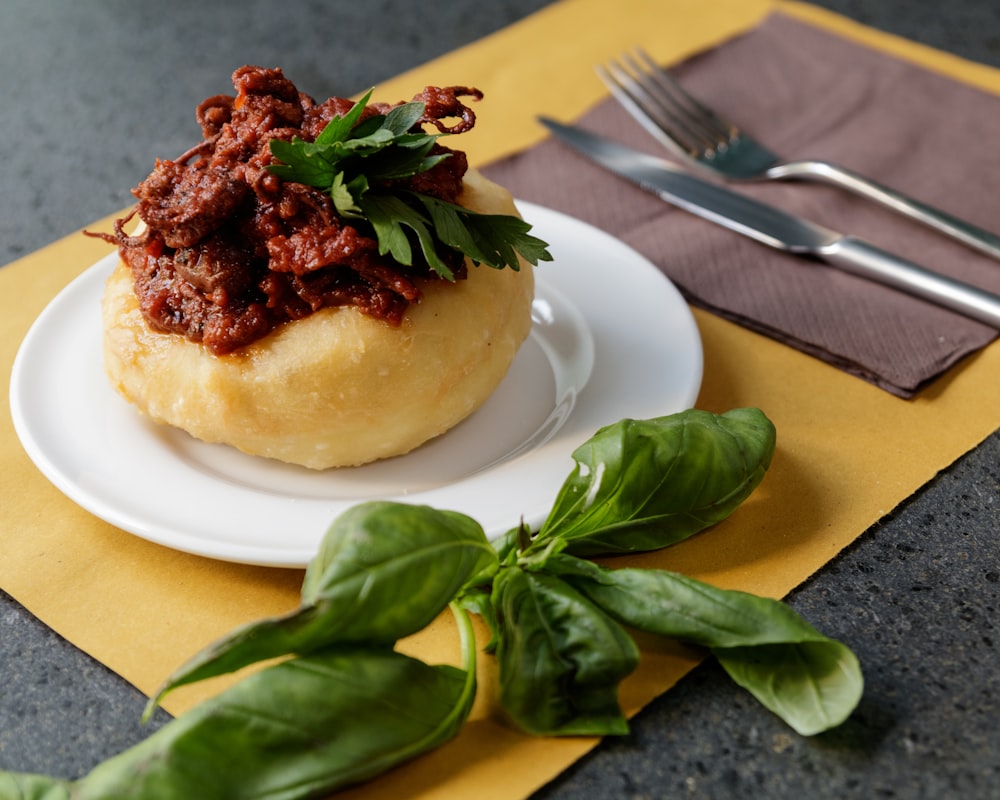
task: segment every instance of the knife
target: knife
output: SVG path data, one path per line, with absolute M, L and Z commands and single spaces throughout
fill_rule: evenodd
M 637 151 L 577 127 L 566 125 L 546 117 L 538 120 L 556 136 L 606 169 L 628 179 L 673 205 L 774 248 L 796 254 L 812 256 L 857 276 L 895 288 L 1000 329 L 1000 296 L 931 271 L 881 249 L 857 237 L 842 234 L 687 173 L 668 161 Z

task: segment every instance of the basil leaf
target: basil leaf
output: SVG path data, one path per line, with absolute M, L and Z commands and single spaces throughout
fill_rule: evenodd
M 199 797 L 263 797 L 283 799 L 321 797 L 338 788 L 363 781 L 442 744 L 456 734 L 468 716 L 474 695 L 474 671 L 427 664 L 391 650 L 358 648 L 332 650 L 286 661 L 251 675 L 168 723 L 135 747 L 97 766 L 74 787 L 79 796 L 94 800 L 129 797 L 155 797 L 161 800 L 188 800 Z
M 302 587 L 303 602 L 340 596 L 363 589 L 366 602 L 380 602 L 388 606 L 380 617 L 380 624 L 391 615 L 413 616 L 413 606 L 427 605 L 434 610 L 427 616 L 429 622 L 463 586 L 493 574 L 497 556 L 479 523 L 465 514 L 426 506 L 386 501 L 374 501 L 353 506 L 334 521 L 321 542 L 320 549 L 307 568 Z M 373 578 L 378 578 L 380 591 L 387 592 L 376 599 L 373 595 Z
M 721 415 L 693 409 L 665 417 L 646 420 L 624 420 L 602 429 L 573 453 L 575 468 L 561 488 L 551 512 L 535 538 L 532 549 L 545 548 L 553 538 L 566 542 L 566 552 L 583 555 L 654 550 L 676 543 L 724 519 L 759 485 L 771 461 L 775 443 L 775 428 L 759 409 L 736 409 Z
M 358 643 L 388 646 L 428 625 L 465 586 L 488 579 L 496 568 L 496 555 L 479 524 L 465 515 L 426 507 L 388 502 L 370 502 L 353 507 L 335 519 L 323 540 L 319 553 L 310 563 L 303 582 L 301 607 L 290 613 L 241 626 L 188 661 L 169 677 L 147 707 L 147 715 L 165 694 L 176 687 L 240 669 L 258 661 L 295 653 L 309 653 L 335 644 Z
M 618 683 L 637 667 L 639 655 L 635 643 L 618 623 L 557 576 L 508 567 L 501 570 L 494 582 L 493 602 L 499 624 L 496 654 L 499 668 L 500 704 L 518 725 L 530 733 L 542 735 L 598 735 L 627 733 L 628 727 L 617 698 Z
M 558 571 L 566 581 L 620 622 L 638 629 L 708 647 L 732 678 L 801 735 L 812 735 L 836 726 L 847 718 L 859 702 L 863 689 L 863 678 L 856 656 L 842 643 L 824 636 L 784 603 L 734 590 L 724 590 L 679 574 L 663 570 L 639 569 L 605 570 L 592 563 L 558 555 L 547 562 L 547 568 Z
M 826 640 L 730 649 L 714 651 L 719 662 L 734 681 L 755 696 L 759 702 L 781 718 L 800 735 L 809 736 L 834 728 L 846 720 L 857 705 L 863 692 L 863 677 L 856 656 L 845 644 L 832 640 Z

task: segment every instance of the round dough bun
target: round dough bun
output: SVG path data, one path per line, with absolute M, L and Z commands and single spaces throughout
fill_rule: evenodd
M 534 282 L 532 267 L 522 261 L 520 271 L 469 266 L 466 281 L 427 281 L 421 302 L 411 305 L 399 328 L 364 315 L 352 307 L 328 308 L 283 326 L 266 337 L 232 354 L 218 356 L 180 335 L 153 332 L 140 313 L 129 269 L 121 262 L 107 282 L 103 302 L 105 368 L 112 383 L 120 393 L 154 421 L 177 427 L 203 441 L 228 444 L 242 451 L 316 469 L 356 465 L 405 453 L 450 429 L 477 409 L 498 386 L 530 330 Z M 510 194 L 470 169 L 460 203 L 486 213 L 517 214 Z

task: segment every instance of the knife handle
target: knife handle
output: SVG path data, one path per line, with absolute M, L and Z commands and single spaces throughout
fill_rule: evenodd
M 797 161 L 777 165 L 768 170 L 768 174 L 784 179 L 811 180 L 833 185 L 880 204 L 916 221 L 934 229 L 992 257 L 1000 259 L 1000 236 L 966 222 L 838 165 L 820 161 Z
M 931 271 L 876 247 L 854 236 L 845 236 L 819 250 L 818 255 L 825 261 L 855 275 L 890 286 L 1000 329 L 1000 296 Z

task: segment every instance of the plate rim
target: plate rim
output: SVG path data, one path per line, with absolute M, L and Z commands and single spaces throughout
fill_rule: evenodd
M 73 297 L 73 289 L 106 260 L 116 258 L 116 253 L 111 253 L 88 267 L 70 281 L 53 297 L 34 321 L 19 346 L 12 367 L 10 382 L 10 407 L 16 434 L 28 456 L 41 473 L 66 497 L 89 513 L 128 533 L 158 544 L 188 553 L 224 561 L 278 567 L 303 567 L 314 554 L 323 532 L 318 532 L 313 547 L 283 547 L 279 544 L 264 546 L 254 544 L 246 545 L 189 535 L 178 530 L 167 536 L 155 531 L 155 525 L 144 524 L 110 505 L 103 497 L 97 500 L 45 452 L 30 431 L 32 426 L 19 393 L 22 387 L 26 360 L 38 327 L 44 326 L 59 306 Z M 546 227 L 558 225 L 596 239 L 610 248 L 616 248 L 630 255 L 635 269 L 651 270 L 662 279 L 662 286 L 678 302 L 673 310 L 683 310 L 681 322 L 687 339 L 686 354 L 691 361 L 679 402 L 685 408 L 694 405 L 702 384 L 704 364 L 703 346 L 696 322 L 689 306 L 670 279 L 645 256 L 601 229 L 558 211 L 523 201 L 517 201 L 518 210 L 544 237 Z M 565 295 L 557 281 L 548 282 L 543 271 L 547 263 L 537 267 L 536 276 L 543 285 L 551 285 L 555 292 Z M 461 487 L 463 482 L 457 481 L 444 488 Z M 345 508 L 363 501 L 359 499 L 347 502 Z M 587 383 L 592 383 L 596 377 L 592 372 Z M 618 420 L 608 418 L 603 424 L 609 424 Z M 337 515 L 331 512 L 328 523 Z M 601 368 L 595 363 L 593 373 Z M 568 302 L 577 307 L 571 296 Z

